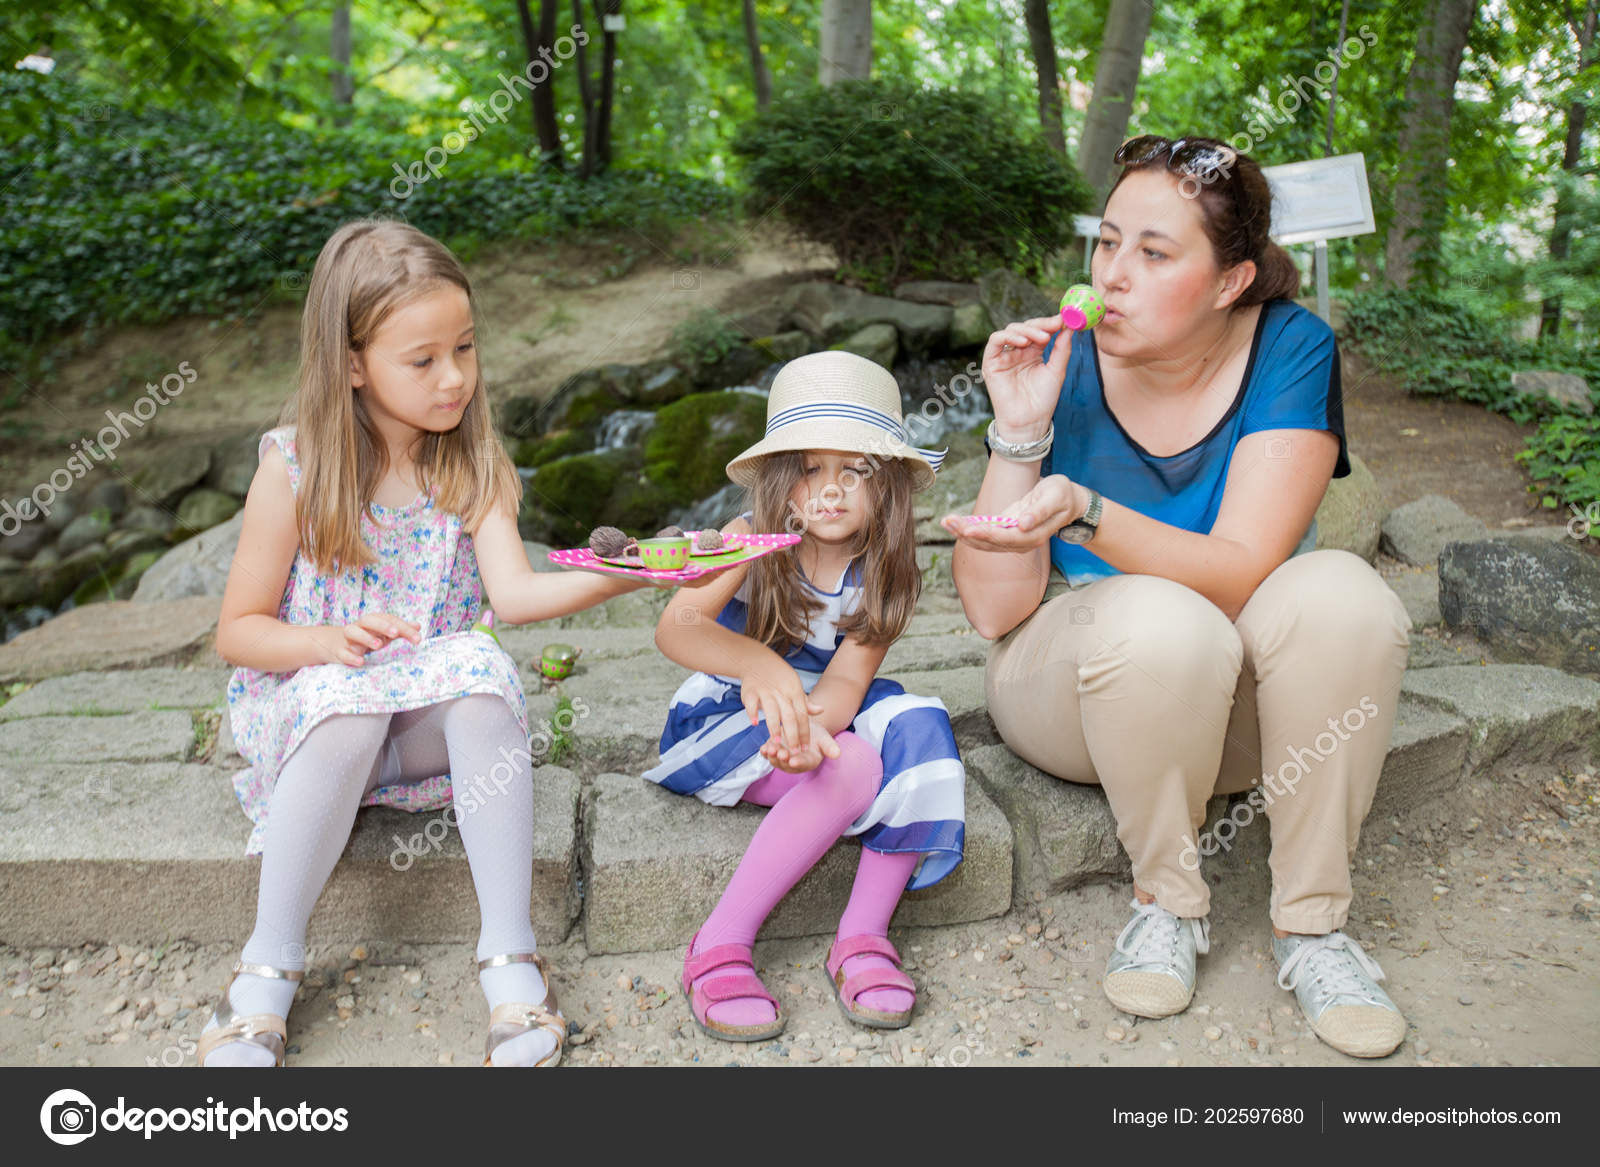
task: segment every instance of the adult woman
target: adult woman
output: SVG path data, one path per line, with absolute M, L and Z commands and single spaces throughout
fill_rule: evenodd
M 1313 551 L 1314 514 L 1332 476 L 1348 474 L 1337 349 L 1328 326 L 1290 301 L 1300 283 L 1291 259 L 1267 238 L 1271 194 L 1257 164 L 1212 139 L 1137 138 L 1123 145 L 1115 160 L 1124 167 L 1108 198 L 1091 275 L 1109 313 L 1092 335 L 1062 333 L 1055 317 L 1011 324 L 990 336 L 982 367 L 995 415 L 978 512 L 1017 515 L 1016 530 L 945 518 L 959 541 L 952 568 L 969 620 L 993 644 L 986 678 L 990 712 L 1005 742 L 1028 762 L 1069 781 L 1102 784 L 1133 866 L 1135 915 L 1116 940 L 1103 984 L 1114 1005 L 1153 1018 L 1184 1010 L 1194 992 L 1196 955 L 1209 949 L 1209 893 L 1197 857 L 1214 849 L 1196 838 L 1209 796 L 1259 787 L 1272 833 L 1270 913 L 1279 973 L 1322 1040 L 1353 1056 L 1384 1056 L 1404 1038 L 1404 1017 L 1376 984 L 1383 971 L 1342 931 L 1351 898 L 1349 863 L 1389 745 L 1411 625 L 1402 604 L 1363 559 L 1342 550 Z

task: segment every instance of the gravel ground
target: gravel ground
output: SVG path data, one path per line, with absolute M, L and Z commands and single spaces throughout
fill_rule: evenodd
M 1310 1034 L 1290 994 L 1276 988 L 1267 919 L 1266 824 L 1241 831 L 1242 870 L 1213 878 L 1212 949 L 1201 961 L 1195 1002 L 1185 1014 L 1159 1021 L 1132 1018 L 1112 1008 L 1098 987 L 1106 955 L 1128 916 L 1129 887 L 1097 886 L 1046 897 L 998 919 L 967 925 L 893 931 L 920 991 L 916 1020 L 900 1032 L 860 1029 L 841 1018 L 822 971 L 826 937 L 761 942 L 756 951 L 761 974 L 791 1014 L 786 1033 L 771 1042 L 735 1046 L 700 1035 L 677 984 L 682 951 L 590 957 L 579 938 L 546 946 L 563 1010 L 573 1026 L 566 1064 L 1143 1065 L 1353 1065 Z M 1600 779 L 1588 768 L 1529 768 L 1472 782 L 1450 805 L 1367 826 L 1355 865 L 1355 903 L 1347 930 L 1385 967 L 1388 989 L 1411 1022 L 1407 1039 L 1387 1065 L 1591 1065 L 1600 1060 L 1600 964 L 1593 924 L 1600 858 Z M 238 949 L 176 940 L 152 949 L 113 944 L 66 950 L 0 948 L 0 1063 L 46 1065 L 194 1065 L 194 1043 Z M 476 1065 L 487 1013 L 468 951 L 457 945 L 396 945 L 371 937 L 346 949 L 309 952 L 308 976 L 289 1021 L 291 1065 Z

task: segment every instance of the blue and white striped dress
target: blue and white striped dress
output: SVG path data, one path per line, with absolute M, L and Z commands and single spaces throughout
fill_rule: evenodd
M 910 891 L 937 883 L 962 861 L 964 838 L 964 773 L 946 707 L 938 698 L 907 694 L 899 683 L 879 677 L 871 683 L 850 729 L 882 756 L 884 776 L 876 800 L 844 833 L 860 837 L 862 845 L 878 852 L 925 854 L 906 886 Z M 675 692 L 660 743 L 661 762 L 642 776 L 678 794 L 692 794 L 713 805 L 736 805 L 750 785 L 774 770 L 759 751 L 769 735 L 764 721 L 751 727 L 742 702 L 738 679 L 697 671 Z M 809 694 L 845 638 L 836 625 L 860 603 L 859 564 L 849 564 L 837 592 L 828 594 L 804 583 L 825 605 L 809 626 L 807 641 L 785 656 Z M 742 634 L 745 630 L 749 577 L 717 617 L 718 623 Z

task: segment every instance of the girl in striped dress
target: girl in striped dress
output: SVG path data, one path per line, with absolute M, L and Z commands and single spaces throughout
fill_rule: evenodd
M 769 393 L 767 435 L 726 467 L 731 479 L 747 488 L 750 511 L 724 528 L 724 534 L 785 530 L 803 535 L 800 544 L 722 573 L 712 584 L 678 593 L 658 624 L 656 643 L 669 658 L 696 671 L 675 693 L 661 741 L 661 762 L 643 776 L 669 790 L 721 806 L 745 802 L 770 808 L 717 906 L 690 943 L 681 981 L 696 1021 L 711 1036 L 734 1041 L 761 1041 L 781 1033 L 787 1018 L 755 973 L 752 946 L 761 924 L 777 903 L 843 834 L 860 838 L 859 871 L 824 967 L 841 1008 L 853 1022 L 896 1029 L 910 1022 L 916 991 L 886 933 L 902 891 L 933 885 L 961 863 L 964 835 L 964 774 L 947 711 L 939 699 L 906 694 L 898 683 L 875 676 L 889 647 L 909 624 L 921 588 L 915 553 L 912 495 L 930 485 L 943 454 L 909 446 L 901 419 L 898 385 L 874 362 L 840 351 L 802 357 L 782 368 Z

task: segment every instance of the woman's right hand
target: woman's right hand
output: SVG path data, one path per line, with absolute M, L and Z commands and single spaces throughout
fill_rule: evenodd
M 341 663 L 354 667 L 363 666 L 365 652 L 375 651 L 395 639 L 408 639 L 414 644 L 421 644 L 420 628 L 412 622 L 384 613 L 365 613 L 357 622 L 340 626 L 323 626 L 318 629 L 317 643 L 323 652 L 324 663 Z
M 759 724 L 761 716 L 765 716 L 771 741 L 779 742 L 791 752 L 808 748 L 810 744 L 811 718 L 824 712 L 822 708 L 812 703 L 794 669 L 781 661 L 776 667 L 768 668 L 741 678 L 741 700 L 753 726 Z
M 1025 442 L 1046 434 L 1060 395 L 1073 340 L 1072 331 L 1063 328 L 1059 317 L 1045 317 L 1011 323 L 990 335 L 981 361 L 984 385 L 994 411 L 997 431 L 1008 441 Z M 1058 336 L 1047 363 L 1040 358 L 1052 335 Z

